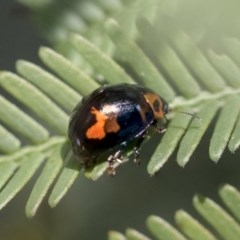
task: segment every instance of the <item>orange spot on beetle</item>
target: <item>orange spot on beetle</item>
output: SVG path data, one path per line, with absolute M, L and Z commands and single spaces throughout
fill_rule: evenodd
M 108 118 L 107 116 L 103 114 L 99 111 L 96 108 L 92 107 L 91 112 L 94 116 L 95 114 L 96 120 L 97 122 L 89 128 L 88 129 L 86 132 L 86 135 L 88 139 L 103 139 L 106 135 L 105 130 L 104 132 L 104 127 L 105 123 Z
M 99 140 L 103 139 L 106 135 L 106 133 L 110 133 L 113 132 L 115 133 L 119 131 L 120 129 L 120 127 L 115 116 L 108 116 L 97 110 L 97 109 L 93 107 L 91 108 L 91 112 L 94 116 L 95 114 L 96 122 L 96 123 L 87 129 L 89 130 L 86 131 L 86 135 L 88 139 L 99 139 Z

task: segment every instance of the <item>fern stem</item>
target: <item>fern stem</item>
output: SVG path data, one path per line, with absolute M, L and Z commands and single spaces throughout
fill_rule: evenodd
M 44 152 L 48 150 L 50 148 L 58 144 L 63 144 L 66 140 L 66 138 L 64 137 L 51 137 L 53 138 L 48 138 L 50 139 L 42 144 L 37 145 L 33 146 L 27 147 L 22 148 L 21 150 L 11 155 L 5 156 L 0 157 L 0 163 L 8 161 L 16 161 L 22 157 L 27 155 L 28 154 L 36 152 Z
M 190 99 L 186 99 L 179 97 L 174 100 L 175 101 L 171 103 L 171 108 L 174 108 L 178 107 L 196 105 L 204 101 L 214 100 L 222 98 L 226 96 L 231 95 L 240 94 L 240 89 L 238 88 L 239 89 L 226 88 L 225 90 L 214 94 L 204 91 L 199 95 L 195 98 Z

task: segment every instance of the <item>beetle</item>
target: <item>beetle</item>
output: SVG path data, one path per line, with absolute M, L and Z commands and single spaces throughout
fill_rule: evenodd
M 163 126 L 159 126 L 159 122 L 165 121 L 165 116 L 168 112 L 169 108 L 168 103 L 151 89 L 139 85 L 122 83 L 123 84 L 105 85 L 100 87 L 87 96 L 83 97 L 82 101 L 77 104 L 70 117 L 68 133 L 69 137 L 74 153 L 80 161 L 83 166 L 87 169 L 94 167 L 102 156 L 108 161 L 108 172 L 111 176 L 115 174 L 115 168 L 126 159 L 126 155 L 129 151 L 133 151 L 134 155 L 134 162 L 139 163 L 139 150 L 144 139 L 148 136 L 150 127 L 155 128 L 157 132 L 162 133 L 166 130 Z

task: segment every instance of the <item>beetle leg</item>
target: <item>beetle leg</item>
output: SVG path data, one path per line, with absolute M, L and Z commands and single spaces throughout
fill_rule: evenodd
M 166 128 L 162 126 L 159 126 L 157 121 L 155 121 L 157 120 L 153 121 L 152 126 L 155 127 L 156 131 L 160 134 L 164 133 L 166 130 Z
M 115 170 L 117 166 L 123 163 L 123 157 L 122 152 L 123 151 L 119 150 L 114 154 L 109 156 L 107 162 L 108 160 L 108 170 L 107 170 L 109 175 L 115 175 Z
M 166 130 L 166 128 L 165 127 L 161 127 L 157 125 L 156 124 L 156 128 L 157 132 L 161 134 L 165 132 Z
M 134 162 L 139 165 L 140 163 L 140 151 L 139 153 L 141 146 L 141 145 L 143 142 L 146 136 L 146 133 L 144 133 L 138 140 L 135 146 L 133 151 L 134 155 Z
M 140 147 L 135 147 L 134 150 L 134 163 L 137 163 L 135 164 L 140 165 L 140 151 L 139 153 Z
M 110 176 L 114 176 L 116 173 L 116 171 L 114 167 L 110 167 L 110 165 L 107 170 L 107 174 Z

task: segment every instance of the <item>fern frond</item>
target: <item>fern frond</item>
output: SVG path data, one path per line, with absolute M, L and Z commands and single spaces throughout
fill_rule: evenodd
M 209 198 L 198 195 L 193 196 L 193 205 L 195 209 L 202 217 L 213 228 L 214 232 L 203 224 L 194 218 L 184 210 L 178 210 L 175 214 L 175 221 L 178 227 L 175 227 L 160 217 L 153 215 L 148 217 L 147 222 L 147 228 L 156 239 L 163 240 L 168 240 L 172 239 L 181 240 L 191 239 L 194 240 L 215 240 L 220 238 L 223 239 L 227 239 L 236 240 L 240 238 L 239 211 L 237 211 L 240 204 L 240 192 L 231 185 L 226 184 L 220 188 L 219 193 L 220 196 L 223 201 L 232 214 L 228 213 L 225 209 Z M 127 240 L 128 239 L 144 240 L 148 238 L 135 230 L 130 230 L 128 228 L 125 235 Z M 114 239 L 115 234 L 111 234 L 108 238 L 110 240 Z M 124 235 L 119 234 L 124 240 Z
M 117 20 L 131 38 L 136 38 L 137 32 L 135 24 L 136 16 L 143 16 L 152 21 L 156 17 L 159 3 L 159 0 L 149 0 L 148 2 L 141 0 L 132 1 L 118 0 L 104 0 L 98 1 L 90 0 L 79 1 L 69 0 L 67 5 L 65 2 L 56 2 L 52 0 L 36 1 L 32 2 L 28 0 L 17 0 L 22 4 L 29 8 L 34 14 L 35 21 L 38 26 L 45 37 L 57 47 L 58 51 L 65 54 L 69 59 L 75 59 L 82 67 L 82 61 L 80 56 L 75 53 L 75 49 L 68 44 L 68 34 L 74 32 L 84 36 L 106 53 L 110 55 L 114 54 L 113 45 L 107 36 L 104 32 L 104 19 L 113 18 Z
M 68 152 L 68 149 L 63 149 L 62 145 L 57 145 L 53 150 L 40 175 L 32 190 L 26 206 L 26 213 L 28 217 L 30 217 L 34 216 L 39 206 L 53 182 L 56 177 L 61 169 L 64 159 L 62 158 L 66 156 L 66 152 Z
M 3 189 L 1 192 L 0 197 L 0 209 L 2 209 L 9 201 L 15 197 L 15 196 L 25 185 L 37 170 L 40 165 L 44 159 L 44 155 L 40 153 L 33 153 L 21 159 L 21 164 L 19 165 L 17 170 L 13 177 L 11 178 L 7 184 Z
M 126 240 L 125 236 L 122 234 L 118 232 L 114 231 L 109 231 L 108 235 L 109 239 L 110 240 Z
M 106 21 L 104 25 L 106 35 L 115 47 L 114 56 L 124 64 L 125 68 L 108 54 L 86 38 L 72 33 L 68 37 L 68 43 L 75 49 L 75 53 L 88 65 L 88 69 L 80 68 L 71 60 L 49 48 L 44 47 L 40 48 L 39 53 L 41 59 L 52 72 L 51 73 L 32 63 L 20 59 L 17 63 L 17 74 L 4 71 L 0 73 L 0 87 L 6 92 L 6 97 L 0 95 L 0 133 L 1 137 L 0 144 L 0 172 L 2 177 L 0 183 L 2 190 L 0 194 L 0 208 L 4 207 L 27 182 L 36 171 L 41 163 L 45 161 L 44 166 L 29 198 L 26 208 L 27 215 L 31 217 L 35 214 L 41 202 L 52 186 L 49 201 L 50 206 L 56 206 L 69 189 L 79 174 L 80 166 L 72 154 L 66 138 L 69 115 L 73 107 L 85 95 L 102 85 L 90 76 L 94 72 L 101 75 L 107 83 L 135 83 L 144 85 L 153 89 L 169 102 L 172 108 L 178 108 L 183 111 L 196 112 L 201 120 L 196 119 L 192 120 L 191 116 L 175 113 L 170 122 L 167 130 L 150 159 L 147 170 L 152 175 L 160 169 L 173 153 L 177 149 L 177 161 L 180 166 L 185 166 L 198 146 L 204 134 L 215 117 L 216 122 L 209 145 L 209 156 L 214 161 L 218 161 L 227 147 L 231 152 L 235 152 L 240 144 L 240 130 L 239 105 L 240 81 L 238 77 L 240 70 L 240 40 L 226 36 L 222 40 L 225 52 L 225 56 L 220 56 L 212 50 L 206 51 L 200 47 L 190 34 L 173 24 L 169 31 L 159 27 L 157 19 L 151 23 L 142 18 L 137 21 L 135 29 L 140 37 L 138 44 L 131 36 L 118 22 L 112 19 Z M 98 165 L 91 171 L 86 172 L 87 177 L 94 180 L 98 179 L 106 170 L 107 162 Z M 229 68 L 233 70 L 236 76 L 228 73 Z M 143 11 L 144 1 L 136 1 L 143 4 L 139 11 Z M 7 100 L 8 96 L 12 97 L 13 101 Z M 27 174 L 20 180 L 26 170 Z M 55 166 L 51 173 L 51 167 Z
M 133 229 L 127 229 L 126 231 L 126 235 L 127 239 L 132 240 L 150 240 L 149 238 L 145 236 L 141 233 Z
M 71 152 L 70 155 L 67 160 L 66 163 L 65 167 L 63 168 L 61 173 L 49 197 L 49 201 L 48 199 L 49 204 L 51 207 L 55 207 L 66 193 L 69 189 L 78 176 L 81 168 L 79 164 L 74 157 Z

